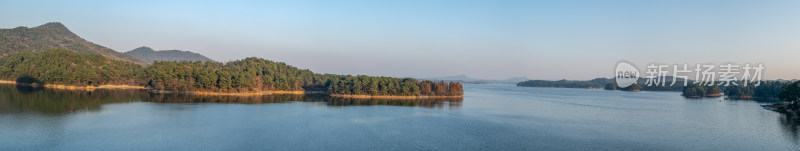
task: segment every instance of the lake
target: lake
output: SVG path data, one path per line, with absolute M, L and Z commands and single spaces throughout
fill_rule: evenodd
M 0 150 L 798 150 L 800 139 L 798 122 L 781 114 L 763 109 L 759 105 L 766 102 L 739 100 L 725 100 L 721 98 L 689 99 L 681 97 L 679 92 L 629 92 L 592 89 L 542 88 L 518 87 L 511 85 L 464 85 L 465 97 L 461 99 L 393 100 L 342 99 L 319 96 L 285 95 L 246 97 L 209 97 L 151 94 L 142 90 L 100 90 L 89 92 L 39 89 L 1 85 L 0 93 Z

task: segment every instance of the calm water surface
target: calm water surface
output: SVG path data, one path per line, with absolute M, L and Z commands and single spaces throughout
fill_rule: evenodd
M 586 89 L 538 88 L 517 87 L 512 85 L 465 85 L 465 97 L 461 99 L 413 100 L 376 100 L 334 99 L 321 96 L 306 96 L 288 95 L 249 97 L 205 97 L 150 94 L 142 91 L 100 90 L 93 92 L 81 92 L 35 89 L 0 85 L 0 150 L 798 150 L 800 140 L 797 122 L 777 113 L 762 109 L 757 101 L 734 101 L 717 98 L 701 99 L 684 99 L 676 92 L 629 92 Z

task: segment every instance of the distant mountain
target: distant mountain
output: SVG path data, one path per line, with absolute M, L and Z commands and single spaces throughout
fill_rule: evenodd
M 468 75 L 460 75 L 450 76 L 440 77 L 420 78 L 418 78 L 423 80 L 440 81 L 449 81 L 465 83 L 472 84 L 513 84 L 524 81 L 531 80 L 526 77 L 514 77 L 502 80 L 496 80 L 478 79 L 467 76 Z
M 0 29 L 0 55 L 5 56 L 12 52 L 20 51 L 41 52 L 51 49 L 65 49 L 75 51 L 80 53 L 99 54 L 114 60 L 130 61 L 139 64 L 146 64 L 146 63 L 133 57 L 93 43 L 86 40 L 73 33 L 63 25 L 57 22 L 53 22 L 31 28 L 21 26 L 11 29 Z
M 164 50 L 156 51 L 148 47 L 143 46 L 130 51 L 123 53 L 129 55 L 141 60 L 151 63 L 154 61 L 204 61 L 217 62 L 209 58 L 200 54 L 188 51 L 174 50 Z
M 514 77 L 503 80 L 500 81 L 503 81 L 511 83 L 517 83 L 519 82 L 531 80 L 531 79 L 528 78 L 524 76 L 522 77 Z
M 422 78 L 420 79 L 435 80 L 454 81 L 476 81 L 480 79 L 478 79 L 472 78 L 462 74 L 462 75 L 448 76 L 442 77 L 438 77 Z

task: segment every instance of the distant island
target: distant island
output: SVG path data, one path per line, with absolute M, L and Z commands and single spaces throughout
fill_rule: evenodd
M 722 90 L 716 85 L 709 86 L 707 85 L 694 84 L 690 84 L 686 86 L 682 92 L 682 96 L 690 98 L 714 97 L 718 97 L 722 96 Z
M 168 51 L 165 53 L 189 55 L 189 57 L 169 57 L 163 58 L 151 57 L 152 53 L 163 53 L 144 47 L 126 54 L 120 53 L 84 40 L 68 30 L 61 23 L 49 23 L 35 28 L 18 27 L 13 29 L 0 29 L 0 50 L 1 54 L 0 59 L 0 83 L 71 89 L 120 88 L 150 89 L 158 93 L 183 93 L 203 95 L 246 95 L 322 93 L 337 97 L 364 98 L 432 98 L 463 97 L 463 88 L 460 82 L 438 82 L 408 78 L 402 78 L 324 74 L 315 73 L 306 69 L 301 69 L 282 63 L 254 57 L 223 63 L 211 61 L 203 56 L 193 53 Z M 133 57 L 128 54 L 143 54 L 138 57 Z M 152 62 L 142 61 L 152 59 Z
M 526 87 L 544 87 L 567 88 L 580 88 L 599 89 L 616 90 L 639 91 L 675 91 L 677 92 L 682 91 L 684 79 L 678 78 L 675 80 L 676 84 L 672 86 L 668 86 L 672 83 L 672 77 L 670 76 L 665 77 L 667 86 L 654 86 L 640 85 L 646 83 L 646 79 L 640 79 L 637 81 L 638 85 L 631 89 L 627 89 L 619 88 L 616 84 L 615 79 L 605 78 L 597 78 L 590 80 L 585 81 L 575 80 L 558 80 L 554 81 L 542 80 L 533 80 L 525 81 L 517 83 L 517 86 Z
M 679 78 L 675 78 L 675 85 L 670 86 L 673 80 L 673 76 L 665 76 L 665 83 L 668 85 L 654 86 L 640 85 L 647 80 L 642 78 L 637 80 L 637 84 L 624 88 L 617 86 L 614 79 L 606 78 L 596 78 L 591 80 L 583 81 L 575 80 L 577 81 L 563 80 L 552 81 L 544 80 L 531 80 L 517 83 L 517 86 L 526 87 L 542 87 L 565 88 L 581 88 L 613 90 L 632 91 L 669 91 L 682 92 L 681 95 L 688 98 L 716 97 L 725 96 L 730 99 L 751 99 L 774 100 L 778 99 L 778 93 L 791 81 L 760 81 L 759 86 L 755 86 L 751 84 L 747 86 L 741 85 L 720 86 L 718 85 L 703 85 L 693 84 L 695 81 Z M 688 84 L 685 88 L 683 85 L 684 81 Z M 743 83 L 742 80 L 737 83 Z

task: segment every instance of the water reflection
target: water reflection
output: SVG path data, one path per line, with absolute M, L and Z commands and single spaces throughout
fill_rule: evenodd
M 83 111 L 100 111 L 102 104 L 114 103 L 135 102 L 137 97 L 140 92 L 131 90 L 113 91 L 104 90 L 92 91 L 79 91 L 57 90 L 37 88 L 22 86 L 0 86 L 0 113 L 10 113 L 33 112 L 44 114 L 56 115 L 60 114 Z
M 463 101 L 463 98 L 436 98 L 418 99 L 410 100 L 388 99 L 363 99 L 341 98 L 332 98 L 328 97 L 326 101 L 329 106 L 342 106 L 365 105 L 379 105 L 402 106 L 417 106 L 429 108 L 446 109 L 458 109 Z
M 789 114 L 778 112 L 781 115 L 777 117 L 777 121 L 781 127 L 784 133 L 783 133 L 785 137 L 795 144 L 800 143 L 800 117 L 796 117 Z M 783 101 L 775 99 L 765 99 L 761 98 L 751 99 L 727 99 L 725 100 L 732 101 L 753 101 L 762 104 L 784 103 Z
M 201 96 L 195 95 L 173 94 L 164 94 L 148 93 L 143 95 L 143 102 L 171 103 L 226 103 L 249 104 L 277 103 L 282 103 L 294 101 L 309 102 L 320 102 L 325 100 L 314 97 L 309 97 L 302 95 L 273 95 L 251 96 Z
M 152 93 L 142 90 L 110 90 L 78 91 L 36 88 L 23 86 L 10 86 L 4 85 L 0 87 L 0 114 L 7 113 L 13 113 L 32 112 L 50 115 L 57 115 L 76 112 L 93 111 L 100 111 L 103 104 L 134 102 L 179 103 L 226 103 L 249 104 L 279 103 L 292 102 L 325 102 L 330 106 L 351 106 L 374 105 L 405 106 L 444 109 L 458 109 L 461 105 L 463 98 L 414 99 L 408 100 L 384 99 L 366 99 L 334 98 L 323 95 L 275 95 L 253 96 L 205 96 L 174 94 L 158 94 Z
M 781 127 L 785 133 L 784 134 L 790 139 L 796 144 L 797 144 L 800 139 L 800 120 L 798 120 L 798 117 L 794 117 L 788 114 L 782 114 L 782 115 L 778 117 L 778 120 L 781 126 Z
M 783 132 L 784 137 L 789 140 L 795 144 L 800 144 L 800 117 L 797 117 L 790 114 L 779 112 L 775 112 L 780 114 L 776 120 L 779 124 Z M 725 99 L 731 101 L 741 101 L 745 102 L 747 101 L 751 101 L 761 104 L 784 103 L 783 101 L 775 99 Z

